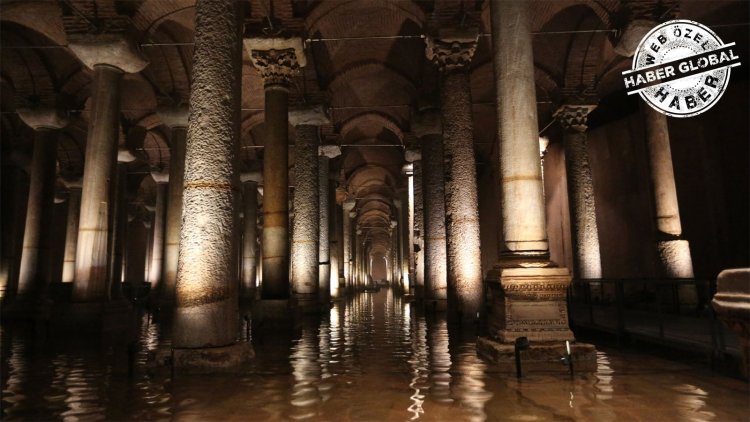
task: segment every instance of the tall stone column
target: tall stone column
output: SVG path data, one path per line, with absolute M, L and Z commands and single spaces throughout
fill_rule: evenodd
M 111 300 L 118 300 L 123 298 L 122 291 L 123 272 L 125 265 L 125 246 L 127 243 L 128 232 L 127 227 L 127 184 L 128 172 L 127 163 L 132 161 L 135 157 L 128 151 L 124 149 L 118 153 L 118 160 L 116 168 L 116 175 L 113 181 L 112 194 L 114 199 L 110 211 L 111 220 L 109 225 L 110 229 L 110 237 L 108 241 L 110 245 L 110 269 L 109 274 L 110 296 Z
M 240 299 L 246 301 L 250 301 L 255 298 L 257 265 L 256 257 L 258 248 L 257 237 L 258 181 L 260 175 L 254 174 L 242 174 L 243 192 L 244 216 L 244 225 L 242 255 L 242 273 L 240 293 Z
M 169 183 L 166 204 L 166 218 L 164 226 L 163 268 L 160 276 L 162 282 L 160 290 L 156 292 L 161 305 L 169 307 L 174 303 L 181 222 L 182 224 L 182 207 L 184 183 L 185 155 L 185 149 L 188 119 L 188 106 L 161 106 L 156 110 L 162 122 L 171 130 L 170 143 Z
M 288 166 L 288 92 L 292 79 L 306 63 L 301 38 L 250 38 L 245 40 L 245 46 L 254 65 L 259 70 L 265 86 L 265 117 L 266 135 L 263 159 L 264 190 L 263 209 L 264 224 L 262 236 L 263 262 L 262 299 L 289 299 L 289 235 Z
M 66 185 L 69 191 L 68 202 L 68 210 L 65 241 L 64 258 L 62 277 L 62 282 L 67 283 L 73 283 L 75 275 L 75 269 L 76 249 L 78 237 L 78 227 L 80 215 L 81 195 L 81 179 L 73 181 L 67 181 Z
M 443 29 L 437 38 L 427 38 L 427 55 L 442 71 L 440 91 L 443 119 L 444 153 L 446 160 L 445 198 L 448 270 L 448 280 L 456 296 L 455 309 L 464 321 L 476 320 L 482 310 L 483 294 L 480 254 L 480 240 L 476 170 L 474 154 L 472 109 L 468 73 L 468 67 L 477 46 L 478 34 L 476 30 L 462 32 Z
M 405 205 L 405 230 L 404 235 L 405 251 L 408 268 L 407 268 L 409 284 L 408 289 L 410 293 L 416 293 L 415 274 L 415 261 L 414 238 L 414 211 L 415 207 L 414 194 L 414 177 L 413 164 L 410 163 L 403 166 L 402 173 L 407 177 L 407 187 L 404 200 Z
M 210 372 L 234 370 L 253 355 L 248 342 L 237 343 L 238 318 L 237 247 L 238 216 L 236 196 L 239 188 L 236 153 L 238 147 L 241 86 L 241 4 L 224 0 L 198 0 L 196 4 L 195 45 L 186 150 L 183 198 L 183 223 L 181 228 L 173 334 L 173 364 L 176 369 L 187 372 Z
M 433 309 L 446 309 L 447 293 L 447 268 L 446 245 L 445 212 L 445 183 L 442 130 L 442 124 L 438 110 L 434 109 L 417 114 L 412 124 L 412 130 L 420 139 L 422 150 L 422 169 L 424 228 L 425 298 L 435 304 Z
M 396 228 L 396 232 L 398 244 L 398 258 L 397 256 L 398 272 L 396 280 L 405 293 L 409 293 L 408 253 L 405 251 L 406 245 L 405 235 L 406 231 L 406 218 L 403 203 L 401 199 L 394 199 L 394 206 L 396 213 L 397 223 Z
M 76 261 L 76 272 L 72 297 L 73 302 L 86 302 L 101 303 L 109 300 L 108 281 L 108 240 L 110 203 L 114 201 L 110 187 L 110 180 L 114 180 L 114 171 L 117 160 L 117 148 L 120 129 L 119 120 L 121 89 L 121 80 L 124 73 L 135 73 L 141 71 L 147 64 L 129 40 L 115 34 L 69 37 L 69 48 L 87 67 L 93 70 L 94 78 L 92 93 L 91 110 L 86 147 Z M 90 320 L 99 320 L 98 310 L 83 317 Z
M 290 121 L 296 129 L 295 160 L 295 190 L 293 199 L 295 216 L 293 222 L 291 259 L 292 271 L 292 288 L 293 296 L 301 312 L 314 312 L 318 311 L 319 267 L 318 263 L 319 221 L 320 212 L 319 205 L 319 172 L 318 149 L 319 145 L 318 128 L 319 122 L 305 118 L 304 112 L 314 113 L 310 110 L 295 110 L 289 113 Z M 312 114 L 312 119 L 321 118 Z
M 168 183 L 169 179 L 168 175 L 164 173 L 152 172 L 151 174 L 156 184 L 155 212 L 153 223 L 153 235 L 149 271 L 149 280 L 151 284 L 152 291 L 159 292 L 165 289 L 163 271 L 166 216 L 168 211 L 167 208 L 167 195 L 170 187 Z
M 411 219 L 410 240 L 409 244 L 411 259 L 411 272 L 413 280 L 414 290 L 415 297 L 419 300 L 424 299 L 424 288 L 425 284 L 424 275 L 424 257 L 422 241 L 424 220 L 424 214 L 422 178 L 422 158 L 420 149 L 407 149 L 405 153 L 405 160 L 411 164 L 411 169 L 409 178 L 410 196 L 410 208 Z
M 352 216 L 354 212 L 354 206 L 356 202 L 351 199 L 347 199 L 341 206 L 344 213 L 344 278 L 346 282 L 346 287 L 348 288 L 352 286 L 352 221 L 356 213 Z
M 681 221 L 672 161 L 667 116 L 646 105 L 642 105 L 641 109 L 644 117 L 646 130 L 646 139 L 653 196 L 654 214 L 656 218 L 657 238 L 656 248 L 659 260 L 661 277 L 669 278 L 690 278 L 694 277 L 689 242 L 682 238 Z
M 328 310 L 331 296 L 331 256 L 330 221 L 331 197 L 329 176 L 330 166 L 330 159 L 338 156 L 341 152 L 339 146 L 335 145 L 321 145 L 319 148 L 318 167 L 319 209 L 319 240 L 318 244 L 319 276 L 319 301 L 322 305 L 324 310 Z
M 500 156 L 500 166 L 503 235 L 506 249 L 501 256 L 501 263 L 498 279 L 488 284 L 492 302 L 492 311 L 488 319 L 488 330 L 491 338 L 496 339 L 501 343 L 487 342 L 496 348 L 498 359 L 512 359 L 513 343 L 518 337 L 526 337 L 545 359 L 564 352 L 564 340 L 575 340 L 568 326 L 566 294 L 571 278 L 567 268 L 554 268 L 549 260 L 548 246 L 545 223 L 545 208 L 540 160 L 532 43 L 527 11 L 528 3 L 520 0 L 491 0 L 492 42 L 493 60 L 496 83 L 497 121 Z M 576 370 L 595 368 L 595 356 L 590 347 L 584 352 L 576 347 L 573 351 L 575 360 L 582 352 L 587 363 L 577 363 Z M 539 345 L 548 342 L 549 346 Z
M 593 105 L 564 105 L 557 110 L 554 116 L 562 126 L 564 131 L 563 137 L 568 184 L 568 190 L 574 249 L 574 270 L 577 277 L 583 279 L 599 279 L 602 275 L 595 198 L 591 169 L 589 164 L 586 132 L 587 128 L 587 116 L 597 106 Z
M 58 129 L 64 128 L 68 121 L 53 109 L 42 109 L 31 111 L 22 111 L 18 113 L 21 120 L 35 131 L 32 159 L 30 169 L 30 182 L 20 267 L 18 288 L 12 310 L 33 318 L 40 318 L 44 308 L 46 299 L 51 265 L 51 239 L 55 193 Z

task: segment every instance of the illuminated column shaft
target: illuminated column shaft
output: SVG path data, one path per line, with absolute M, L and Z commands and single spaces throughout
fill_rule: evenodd
M 473 143 L 473 131 L 472 108 L 468 72 L 468 66 L 476 48 L 478 36 L 475 31 L 461 36 L 455 35 L 436 40 L 428 40 L 428 56 L 440 67 L 442 74 L 440 90 L 443 118 L 444 154 L 446 158 L 446 173 L 445 198 L 448 269 L 448 279 L 456 293 L 457 310 L 465 320 L 474 319 L 482 307 L 483 294 L 480 254 L 480 241 L 476 171 Z M 533 95 L 531 101 L 535 103 Z
M 406 257 L 408 266 L 409 283 L 409 287 L 416 290 L 415 279 L 415 261 L 414 238 L 415 220 L 414 215 L 415 204 L 414 189 L 414 177 L 413 164 L 406 164 L 403 170 L 407 177 L 407 188 L 405 200 L 406 206 L 405 211 L 406 215 L 405 218 L 406 224 L 404 237 Z
M 167 183 L 168 178 L 165 174 L 151 173 L 156 183 L 155 213 L 153 223 L 153 232 L 151 260 L 149 268 L 150 273 L 149 280 L 151 282 L 153 291 L 162 291 L 165 289 L 163 277 L 163 270 L 165 230 L 165 226 L 167 193 L 169 186 Z
M 681 222 L 671 155 L 667 117 L 663 114 L 647 106 L 641 106 L 645 121 L 647 146 L 656 220 L 657 234 L 657 247 L 661 276 L 669 278 L 692 278 L 694 274 L 688 241 L 681 238 L 682 234 Z
M 318 135 L 316 125 L 296 125 L 295 164 L 295 176 L 294 209 L 295 214 L 293 222 L 291 259 L 292 263 L 292 292 L 300 308 L 304 310 L 312 310 L 317 308 L 319 273 L 318 247 L 319 237 L 319 186 Z
M 264 196 L 263 200 L 262 265 L 263 276 L 262 299 L 287 299 L 289 295 L 289 247 L 288 154 L 288 90 L 293 78 L 298 72 L 299 67 L 306 65 L 301 39 L 297 38 L 282 39 L 270 38 L 252 38 L 245 40 L 245 46 L 254 65 L 260 72 L 265 88 L 265 120 L 266 132 L 263 161 Z
M 568 184 L 568 189 L 574 248 L 574 254 L 576 277 L 583 279 L 595 279 L 602 278 L 599 239 L 598 235 L 594 189 L 587 148 L 586 123 L 588 115 L 596 106 L 567 105 L 562 107 L 555 113 L 555 117 L 561 124 L 564 130 L 563 140 L 564 144 Z
M 351 200 L 345 200 L 342 206 L 343 210 L 343 239 L 344 247 L 343 251 L 344 257 L 344 276 L 346 284 L 346 287 L 351 287 L 353 280 L 353 270 L 352 231 L 352 220 L 356 214 L 352 215 L 355 204 L 355 201 Z
M 66 122 L 53 110 L 19 112 L 19 117 L 29 126 L 35 130 L 27 208 L 19 275 L 19 280 L 16 301 L 33 302 L 45 300 L 47 287 L 50 276 L 51 236 L 54 204 L 57 155 L 57 129 L 64 127 Z
M 179 253 L 180 230 L 182 221 L 182 210 L 185 164 L 185 149 L 188 119 L 188 112 L 187 107 L 160 107 L 158 111 L 159 117 L 171 129 L 170 146 L 169 182 L 166 206 L 166 218 L 164 228 L 163 266 L 161 276 L 162 286 L 158 293 L 160 302 L 164 305 L 173 304 L 175 297 L 176 276 Z
M 416 294 L 419 299 L 424 298 L 424 291 L 425 281 L 424 277 L 425 273 L 424 249 L 423 245 L 424 227 L 423 176 L 423 171 L 422 160 L 417 160 L 413 162 L 414 176 L 414 235 L 413 244 L 415 260 L 415 278 Z
M 86 145 L 76 260 L 76 273 L 72 295 L 73 302 L 99 302 L 108 300 L 108 253 L 112 250 L 108 247 L 111 204 L 115 199 L 110 191 L 117 159 L 117 147 L 120 130 L 119 118 L 121 91 L 121 79 L 125 73 L 138 73 L 148 64 L 127 39 L 114 39 L 110 36 L 104 36 L 100 39 L 86 35 L 79 39 L 69 35 L 69 47 L 84 64 L 94 72 L 89 126 Z
M 405 252 L 405 226 L 406 216 L 404 215 L 405 211 L 401 199 L 394 199 L 394 206 L 396 210 L 397 217 L 396 232 L 398 246 L 397 263 L 397 268 L 398 272 L 395 280 L 405 292 L 409 293 L 408 262 L 408 256 Z
M 235 343 L 238 325 L 236 232 L 238 228 L 238 214 L 235 210 L 239 181 L 235 166 L 238 137 L 241 84 L 240 5 L 236 2 L 213 0 L 199 0 L 196 5 L 195 44 L 185 165 L 183 200 L 183 222 L 181 230 L 177 279 L 173 344 L 174 348 L 201 348 L 223 346 Z
M 330 158 L 321 154 L 318 158 L 318 169 L 319 229 L 318 256 L 319 268 L 319 300 L 321 304 L 326 305 L 330 302 L 330 289 L 331 265 L 330 242 L 330 206 L 329 202 L 330 198 L 330 186 L 328 174 L 329 174 Z
M 62 276 L 62 282 L 74 282 L 75 270 L 76 248 L 78 237 L 78 227 L 80 215 L 81 195 L 81 190 L 80 181 L 76 184 L 68 184 L 69 192 L 69 197 L 65 244 L 63 269 Z
M 121 285 L 123 273 L 125 256 L 125 245 L 127 241 L 127 178 L 128 172 L 126 162 L 122 161 L 118 161 L 116 168 L 115 185 L 112 193 L 114 200 L 111 210 L 111 214 L 112 218 L 110 222 L 111 231 L 110 246 L 111 244 L 109 281 L 110 285 L 110 297 L 114 299 L 122 298 L 122 292 Z
M 445 182 L 443 150 L 442 125 L 438 111 L 432 110 L 418 115 L 418 119 L 412 125 L 412 130 L 420 137 L 422 150 L 424 225 L 425 294 L 427 299 L 440 300 L 447 300 L 447 272 L 445 214 Z
M 496 83 L 498 134 L 500 154 L 500 168 L 502 215 L 502 225 L 507 253 L 519 255 L 547 255 L 548 247 L 545 217 L 545 207 L 539 150 L 537 112 L 531 33 L 527 17 L 526 6 L 523 1 L 492 1 L 491 6 L 493 45 L 493 58 Z
M 257 244 L 257 209 L 258 205 L 257 196 L 257 191 L 258 183 L 254 180 L 247 180 L 243 179 L 244 224 L 242 256 L 242 279 L 240 297 L 246 300 L 250 300 L 255 298 L 257 265 L 256 266 Z

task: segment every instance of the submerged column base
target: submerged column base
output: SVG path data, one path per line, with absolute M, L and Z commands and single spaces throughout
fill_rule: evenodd
M 569 372 L 569 366 L 560 360 L 567 354 L 566 345 L 563 341 L 554 343 L 531 343 L 527 349 L 520 352 L 521 369 L 523 373 L 534 372 L 547 372 L 564 373 Z M 501 373 L 511 373 L 516 371 L 515 356 L 515 345 L 503 343 L 484 337 L 478 337 L 477 342 L 477 353 L 486 360 L 494 363 Z M 596 351 L 594 345 L 585 343 L 570 343 L 570 351 L 575 373 L 595 372 L 597 368 Z
M 316 314 L 321 312 L 324 308 L 324 304 L 319 301 L 318 294 L 294 294 L 293 297 L 293 308 L 297 313 L 308 314 Z
M 240 342 L 228 346 L 218 347 L 196 348 L 172 348 L 172 362 L 174 369 L 179 371 L 182 374 L 199 374 L 229 372 L 234 372 L 245 365 L 254 358 L 254 350 L 249 342 Z
M 448 309 L 448 303 L 447 299 L 424 299 L 424 306 L 425 312 L 437 313 L 440 312 L 446 312 Z
M 251 309 L 253 328 L 261 328 L 269 326 L 276 326 L 281 325 L 285 326 L 291 324 L 293 320 L 293 314 L 290 300 L 286 299 L 264 299 L 254 302 Z

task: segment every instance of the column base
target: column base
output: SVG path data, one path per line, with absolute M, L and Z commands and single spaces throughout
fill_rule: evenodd
M 105 302 L 89 302 L 73 303 L 58 305 L 53 311 L 52 326 L 53 330 L 85 334 L 117 333 L 130 331 L 133 326 L 133 308 L 126 299 Z
M 520 352 L 522 373 L 537 372 L 546 372 L 565 373 L 569 372 L 569 366 L 561 361 L 566 352 L 566 344 L 559 343 L 531 343 L 529 348 Z M 503 343 L 484 337 L 477 337 L 477 353 L 484 359 L 496 365 L 492 369 L 496 368 L 503 373 L 512 373 L 516 371 L 515 356 L 515 345 Z M 597 368 L 596 350 L 593 344 L 582 343 L 570 343 L 574 372 L 579 373 L 595 372 Z
M 243 342 L 222 347 L 200 348 L 191 349 L 181 348 L 172 348 L 172 364 L 175 371 L 184 374 L 199 374 L 222 373 L 234 372 L 241 368 L 254 358 L 254 352 L 250 342 Z
M 321 313 L 324 309 L 324 304 L 320 303 L 317 295 L 313 294 L 298 294 L 293 296 L 292 302 L 292 306 L 295 312 L 305 314 L 316 314 Z
M 439 312 L 444 312 L 448 311 L 448 299 L 424 299 L 424 308 L 425 312 L 430 312 L 434 313 Z
M 488 330 L 490 337 L 497 339 L 502 343 L 512 344 L 519 337 L 525 337 L 531 342 L 555 342 L 574 341 L 574 336 L 568 325 L 566 294 L 572 277 L 567 268 L 541 267 L 532 267 L 530 268 L 499 268 L 497 281 L 491 280 L 488 285 L 491 298 L 489 303 Z
M 254 327 L 262 327 L 270 325 L 276 325 L 281 324 L 283 325 L 292 324 L 293 318 L 292 310 L 289 300 L 285 299 L 272 300 L 268 299 L 262 299 L 254 303 L 251 310 L 252 319 Z

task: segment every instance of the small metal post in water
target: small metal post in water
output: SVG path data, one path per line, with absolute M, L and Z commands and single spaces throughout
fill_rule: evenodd
M 527 337 L 519 337 L 515 339 L 514 349 L 517 379 L 518 378 L 519 380 L 522 376 L 522 371 L 520 355 L 520 351 L 528 349 L 529 345 L 529 341 L 528 341 Z

